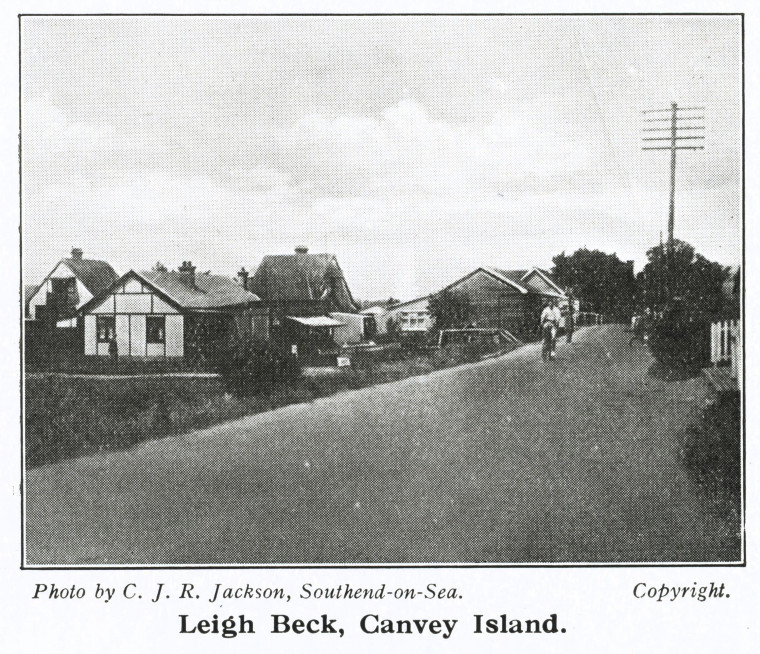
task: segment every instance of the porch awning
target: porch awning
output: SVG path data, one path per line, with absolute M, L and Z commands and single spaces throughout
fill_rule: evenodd
M 335 327 L 344 325 L 344 323 L 329 317 L 325 316 L 300 317 L 292 316 L 287 316 L 288 319 L 293 320 L 301 324 L 312 327 Z

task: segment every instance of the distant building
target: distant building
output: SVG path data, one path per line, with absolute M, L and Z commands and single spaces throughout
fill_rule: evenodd
M 429 330 L 433 325 L 434 321 L 428 310 L 428 306 L 430 295 L 393 305 L 387 311 L 384 322 L 387 330 L 389 319 L 393 321 L 397 330 L 402 334 L 423 333 Z
M 568 300 L 566 292 L 551 276 L 547 271 L 536 267 L 523 270 L 505 270 L 493 267 L 482 266 L 444 289 L 468 296 L 471 306 L 471 320 L 477 327 L 506 329 L 517 334 L 528 335 L 536 331 L 543 306 L 550 300 L 556 300 L 561 308 L 566 308 Z
M 443 289 L 468 296 L 471 308 L 471 323 L 480 328 L 498 328 L 521 334 L 531 333 L 537 328 L 540 312 L 546 302 L 554 298 L 565 312 L 568 300 L 566 292 L 547 271 L 539 268 L 516 270 L 506 270 L 484 266 L 477 269 Z M 378 321 L 387 323 L 388 318 L 394 320 L 401 334 L 422 333 L 434 327 L 434 319 L 427 308 L 432 295 L 428 295 L 392 306 Z
M 382 335 L 388 333 L 388 328 L 389 309 L 387 305 L 373 305 L 361 310 L 359 313 L 373 318 L 375 325 L 375 334 Z

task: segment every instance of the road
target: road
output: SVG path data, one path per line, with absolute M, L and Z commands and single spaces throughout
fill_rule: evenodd
M 652 357 L 642 346 L 630 349 L 620 326 L 599 326 L 580 331 L 573 345 L 560 344 L 557 361 L 543 363 L 537 345 L 528 345 L 503 357 L 275 410 L 183 436 L 149 442 L 131 450 L 62 462 L 29 471 L 26 481 L 27 557 L 28 564 L 134 564 L 321 562 L 678 562 L 736 560 L 738 552 L 728 550 L 724 523 L 704 511 L 695 486 L 679 463 L 679 434 L 699 414 L 708 392 L 702 379 L 666 383 L 646 376 Z

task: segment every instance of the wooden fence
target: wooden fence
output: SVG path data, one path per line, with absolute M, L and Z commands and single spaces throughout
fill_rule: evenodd
M 596 325 L 603 323 L 603 318 L 602 314 L 590 312 L 579 312 L 574 315 L 575 322 L 575 326 Z
M 733 341 L 737 323 L 737 320 L 724 320 L 711 323 L 711 338 L 710 342 L 711 358 L 711 364 L 716 365 L 730 362 L 731 358 Z
M 741 320 L 725 320 L 712 323 L 710 344 L 711 356 L 711 363 L 715 366 L 720 364 L 731 363 L 731 376 L 736 380 L 740 390 L 742 386 L 743 366 L 743 356 L 741 326 Z

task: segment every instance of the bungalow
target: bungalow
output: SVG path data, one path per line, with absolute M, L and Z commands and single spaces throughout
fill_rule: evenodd
M 70 258 L 62 258 L 34 290 L 26 290 L 25 305 L 25 315 L 27 319 L 61 327 L 76 327 L 76 313 L 86 303 L 113 284 L 119 278 L 111 265 L 104 261 L 84 258 L 82 249 L 73 247 Z
M 477 327 L 506 329 L 516 333 L 525 334 L 535 331 L 543 305 L 550 299 L 558 300 L 560 307 L 566 307 L 568 299 L 565 291 L 548 272 L 540 268 L 517 270 L 506 270 L 482 266 L 443 289 L 468 296 L 471 307 L 471 320 Z M 395 321 L 401 334 L 421 333 L 430 329 L 435 322 L 428 310 L 430 295 L 391 306 L 386 312 Z
M 268 311 L 268 322 L 264 336 L 288 345 L 300 353 L 307 353 L 332 346 L 335 341 L 335 328 L 347 326 L 345 320 L 330 316 L 337 314 L 357 314 L 358 307 L 352 296 L 335 254 L 309 254 L 307 247 L 297 247 L 294 254 L 265 256 L 252 278 L 244 281 L 245 287 L 261 298 Z
M 178 270 L 139 272 L 131 270 L 83 306 L 79 312 L 84 322 L 84 355 L 108 356 L 110 341 L 115 337 L 120 356 L 147 357 L 183 357 L 195 364 L 210 355 L 210 348 L 216 343 L 234 333 L 239 334 L 251 329 L 257 315 L 264 311 L 259 298 L 229 278 L 208 273 L 198 274 L 191 262 L 184 262 Z
M 567 305 L 567 294 L 546 271 L 539 268 L 533 268 L 525 270 L 507 270 L 483 266 L 448 286 L 444 289 L 464 294 L 470 299 L 472 314 L 472 320 L 478 327 L 503 328 L 522 335 L 530 334 L 536 331 L 543 305 L 550 299 L 556 299 L 560 305 Z

